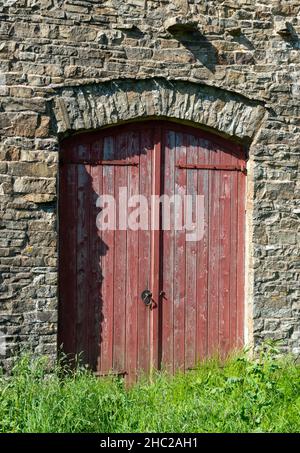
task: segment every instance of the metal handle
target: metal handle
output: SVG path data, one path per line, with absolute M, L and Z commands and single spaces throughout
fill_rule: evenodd
M 141 297 L 142 300 L 146 306 L 150 306 L 151 308 L 152 302 L 152 292 L 149 290 L 147 289 L 142 292 Z

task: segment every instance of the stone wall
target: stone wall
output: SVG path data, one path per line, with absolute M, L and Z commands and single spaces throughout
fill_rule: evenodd
M 169 116 L 182 120 L 190 120 L 250 144 L 249 150 L 247 254 L 247 277 L 246 299 L 248 310 L 248 340 L 258 343 L 265 338 L 282 339 L 282 349 L 300 353 L 299 219 L 300 213 L 299 193 L 300 89 L 300 5 L 298 1 L 262 0 L 160 0 L 0 0 L 0 278 L 0 331 L 6 335 L 6 359 L 2 360 L 7 368 L 20 348 L 29 345 L 35 352 L 56 355 L 57 291 L 57 179 L 59 138 L 75 130 L 91 129 L 138 117 Z M 119 105 L 125 92 L 130 94 L 127 110 L 111 109 L 111 116 L 100 113 L 109 95 L 112 105 Z M 188 109 L 192 98 L 196 109 Z M 162 105 L 157 107 L 155 92 Z

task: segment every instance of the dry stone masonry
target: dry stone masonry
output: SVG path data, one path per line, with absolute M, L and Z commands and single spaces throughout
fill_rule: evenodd
M 36 353 L 56 357 L 57 309 L 58 303 L 57 280 L 57 183 L 60 139 L 77 131 L 92 130 L 126 121 L 158 117 L 193 123 L 244 143 L 248 146 L 246 301 L 247 315 L 247 342 L 257 345 L 264 339 L 279 339 L 282 350 L 300 354 L 300 249 L 299 245 L 300 193 L 299 165 L 300 149 L 300 2 L 293 0 L 123 0 L 0 0 L 0 332 L 5 338 L 5 350 L 1 348 L 0 362 L 8 369 L 19 350 L 27 346 Z

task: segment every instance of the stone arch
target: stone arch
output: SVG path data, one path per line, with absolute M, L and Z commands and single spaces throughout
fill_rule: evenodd
M 80 131 L 95 130 L 100 128 L 135 120 L 157 118 L 165 118 L 192 123 L 212 130 L 217 133 L 245 142 L 250 142 L 259 128 L 265 114 L 266 110 L 262 103 L 222 89 L 186 81 L 170 81 L 163 79 L 153 78 L 140 80 L 130 79 L 108 81 L 101 84 L 84 85 L 59 88 L 54 100 L 53 108 L 55 120 L 55 126 L 57 134 L 65 136 Z
M 164 119 L 182 122 L 193 126 L 202 128 L 249 146 L 260 129 L 267 116 L 267 109 L 263 102 L 251 99 L 236 93 L 219 88 L 187 81 L 179 80 L 172 81 L 160 78 L 137 79 L 121 79 L 92 84 L 57 87 L 52 102 L 53 125 L 59 140 L 77 133 L 91 131 L 128 122 L 153 119 Z M 245 265 L 246 269 L 245 294 L 245 336 L 252 344 L 253 334 L 252 320 L 254 275 L 253 270 L 253 253 L 251 241 L 246 240 Z M 247 195 L 248 200 L 253 200 L 253 156 L 249 158 L 247 165 L 248 172 Z M 252 208 L 248 208 L 246 216 L 246 238 L 253 237 L 253 223 Z

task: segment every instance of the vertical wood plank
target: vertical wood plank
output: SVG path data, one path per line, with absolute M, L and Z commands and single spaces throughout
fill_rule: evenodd
M 237 176 L 238 194 L 238 203 L 237 210 L 238 208 L 237 216 L 238 220 L 237 243 L 237 254 L 238 252 L 237 261 L 237 347 L 240 348 L 244 345 L 244 297 L 245 263 L 245 193 L 246 187 L 245 180 L 245 176 L 243 173 L 239 172 Z
M 159 330 L 159 316 L 161 312 L 159 291 L 160 293 L 160 262 L 161 256 L 160 241 L 161 237 L 160 226 L 160 211 L 153 210 L 151 214 L 151 289 L 153 296 L 154 305 L 152 307 L 150 315 L 150 372 L 154 369 L 158 369 L 160 365 L 158 362 L 159 350 L 162 346 L 158 344 L 161 338 Z M 152 155 L 152 194 L 155 195 L 160 196 L 161 192 L 161 129 L 158 125 L 154 130 L 153 136 L 154 142 L 154 149 Z
M 196 360 L 197 327 L 197 253 L 198 245 L 197 241 L 186 241 L 186 295 L 185 318 L 185 367 L 186 369 L 194 367 Z M 192 221 L 196 222 L 196 197 L 198 193 L 198 170 L 187 170 L 187 195 L 193 197 L 193 214 Z M 198 159 L 197 138 L 189 134 L 187 137 L 187 164 L 197 164 Z
M 108 229 L 102 232 L 102 240 L 105 245 L 106 253 L 102 258 L 102 272 L 103 276 L 102 297 L 103 297 L 102 312 L 103 319 L 102 324 L 101 370 L 103 374 L 111 371 L 113 366 L 112 362 L 113 348 L 113 311 L 114 289 L 114 239 L 115 231 Z M 102 167 L 102 185 L 103 195 L 110 195 L 114 196 L 114 166 L 107 165 Z M 103 154 L 105 160 L 113 159 L 114 154 L 114 140 L 112 136 L 104 137 Z
M 204 235 L 201 241 L 198 242 L 197 259 L 197 341 L 197 361 L 202 360 L 208 355 L 208 265 L 209 257 L 208 253 L 209 235 L 210 220 L 209 217 L 209 171 L 205 170 L 197 170 L 198 182 L 198 194 L 204 196 Z M 210 156 L 207 142 L 202 139 L 197 139 L 198 145 L 197 149 L 198 153 L 198 164 L 208 164 L 210 161 Z
M 219 312 L 219 275 L 220 231 L 219 206 L 220 189 L 219 185 L 219 172 L 215 171 L 209 171 L 209 217 L 210 221 L 209 234 L 209 250 L 208 273 L 208 354 L 211 355 L 216 353 L 218 348 L 218 337 L 219 331 L 218 326 Z M 218 164 L 218 156 L 214 148 L 210 149 L 210 164 Z
M 219 284 L 219 350 L 224 357 L 229 351 L 230 330 L 229 327 L 230 305 L 230 265 L 231 261 L 230 250 L 230 237 L 231 233 L 230 228 L 231 219 L 230 212 L 230 199 L 231 195 L 230 190 L 230 172 L 222 171 L 219 172 L 220 184 L 220 261 Z M 229 156 L 230 160 L 228 160 L 228 154 L 220 152 L 220 165 L 231 164 L 231 156 Z
M 115 277 L 114 282 L 114 334 L 113 341 L 114 345 L 113 356 L 113 367 L 114 371 L 123 372 L 126 370 L 126 356 L 125 352 L 126 330 L 126 279 L 127 275 L 126 268 L 127 264 L 126 257 L 126 244 L 127 238 L 126 229 L 119 230 L 119 219 L 120 209 L 126 208 L 126 206 L 121 206 L 119 202 L 119 189 L 122 187 L 127 187 L 128 176 L 127 173 L 127 167 L 115 166 L 115 178 L 114 182 L 115 186 L 116 210 L 118 224 L 118 228 L 115 233 L 114 254 L 114 273 Z M 126 159 L 127 153 L 127 134 L 121 133 L 116 138 L 116 159 Z
M 77 169 L 75 165 L 63 164 L 60 169 L 59 231 L 60 238 L 59 243 L 59 327 L 58 347 L 62 349 L 70 358 L 74 357 L 76 350 L 76 323 L 77 287 L 77 265 L 76 267 L 77 258 Z M 74 264 L 71 267 L 70 262 Z
M 78 165 L 77 168 L 78 208 L 77 215 L 77 300 L 76 347 L 80 360 L 84 363 L 88 363 L 87 338 L 88 321 L 87 317 L 88 313 L 89 293 L 89 247 L 88 243 L 89 221 L 89 207 L 91 187 L 89 172 L 90 170 L 88 165 Z M 78 150 L 78 158 L 89 159 L 89 147 L 84 145 L 79 145 Z
M 165 293 L 165 297 L 161 299 L 162 307 L 162 323 L 163 327 L 162 338 L 162 367 L 168 371 L 175 372 L 174 363 L 174 298 L 175 296 L 174 289 L 175 249 L 175 206 L 173 201 L 170 205 L 170 224 L 169 228 L 163 231 L 162 255 L 163 255 L 163 282 L 162 289 Z M 170 198 L 175 195 L 175 175 L 176 153 L 176 132 L 171 128 L 164 133 L 166 138 L 164 152 L 165 157 L 164 162 L 164 184 L 163 191 L 166 196 Z M 166 210 L 166 216 L 169 212 Z
M 137 345 L 138 349 L 137 366 L 137 370 L 139 374 L 148 373 L 150 366 L 150 310 L 145 305 L 140 298 L 141 294 L 145 289 L 149 289 L 151 284 L 151 249 L 150 244 L 151 240 L 150 225 L 150 209 L 148 211 L 148 229 L 144 230 L 139 230 L 138 235 L 138 244 L 139 248 L 138 253 L 138 305 L 137 309 L 138 323 L 138 332 Z M 151 162 L 153 151 L 153 128 L 148 128 L 145 130 L 141 131 L 140 138 L 139 176 L 139 188 L 140 194 L 144 195 L 148 201 L 148 207 L 150 207 L 152 187 L 152 173 Z
M 174 363 L 175 369 L 184 369 L 185 348 L 185 310 L 186 288 L 186 252 L 185 231 L 183 230 L 175 229 L 175 241 L 174 264 L 174 279 L 173 283 L 174 287 Z M 185 134 L 177 133 L 176 138 L 176 164 L 186 164 L 186 138 Z M 186 193 L 186 178 L 187 170 L 176 168 L 175 173 L 175 195 L 179 195 L 182 198 Z M 183 208 L 181 213 L 178 205 L 176 202 L 175 211 L 175 217 L 179 219 L 181 217 L 181 224 L 184 224 Z
M 237 224 L 238 220 L 237 211 L 238 211 L 237 204 L 238 191 L 237 182 L 237 173 L 232 171 L 230 175 L 231 183 L 231 223 L 230 228 L 231 232 L 230 239 L 230 255 L 231 259 L 230 270 L 230 318 L 229 322 L 230 326 L 230 349 L 235 348 L 237 343 L 237 274 L 238 270 L 237 265 Z
M 127 262 L 126 295 L 126 367 L 128 375 L 128 381 L 131 382 L 135 381 L 137 368 L 137 306 L 138 300 L 137 296 L 138 278 L 138 233 L 128 228 L 127 233 Z M 128 197 L 138 194 L 139 186 L 139 168 L 134 166 L 128 166 Z M 132 132 L 128 132 L 128 139 L 127 143 L 128 151 L 128 160 L 135 159 L 139 152 L 139 133 Z
M 173 283 L 174 279 L 174 253 L 175 245 L 174 241 L 175 235 L 174 229 L 175 217 L 174 203 L 170 204 L 170 212 L 171 228 L 163 230 L 162 251 L 162 261 L 163 259 L 162 270 L 163 274 L 162 279 L 162 289 L 166 295 L 161 299 L 162 309 L 162 323 L 163 327 L 162 336 L 162 367 L 170 372 L 174 372 L 174 324 L 173 313 L 174 287 Z M 169 197 L 174 196 L 175 180 L 175 161 L 176 133 L 171 128 L 164 130 L 164 142 L 163 187 L 163 194 Z M 164 223 L 164 210 L 162 222 Z
M 89 237 L 90 245 L 90 253 L 89 257 L 90 263 L 89 292 L 90 290 L 89 299 L 90 301 L 88 326 L 89 336 L 89 361 L 91 368 L 101 373 L 100 354 L 102 339 L 102 318 L 103 314 L 102 283 L 103 278 L 102 271 L 102 256 L 105 256 L 107 252 L 105 243 L 103 241 L 101 231 L 98 230 L 96 222 L 100 211 L 97 205 L 98 198 L 102 193 L 102 166 L 91 166 L 90 172 L 92 187 L 91 200 L 92 204 L 91 208 Z M 103 149 L 103 140 L 99 139 L 91 145 L 91 160 L 98 160 L 101 158 Z

